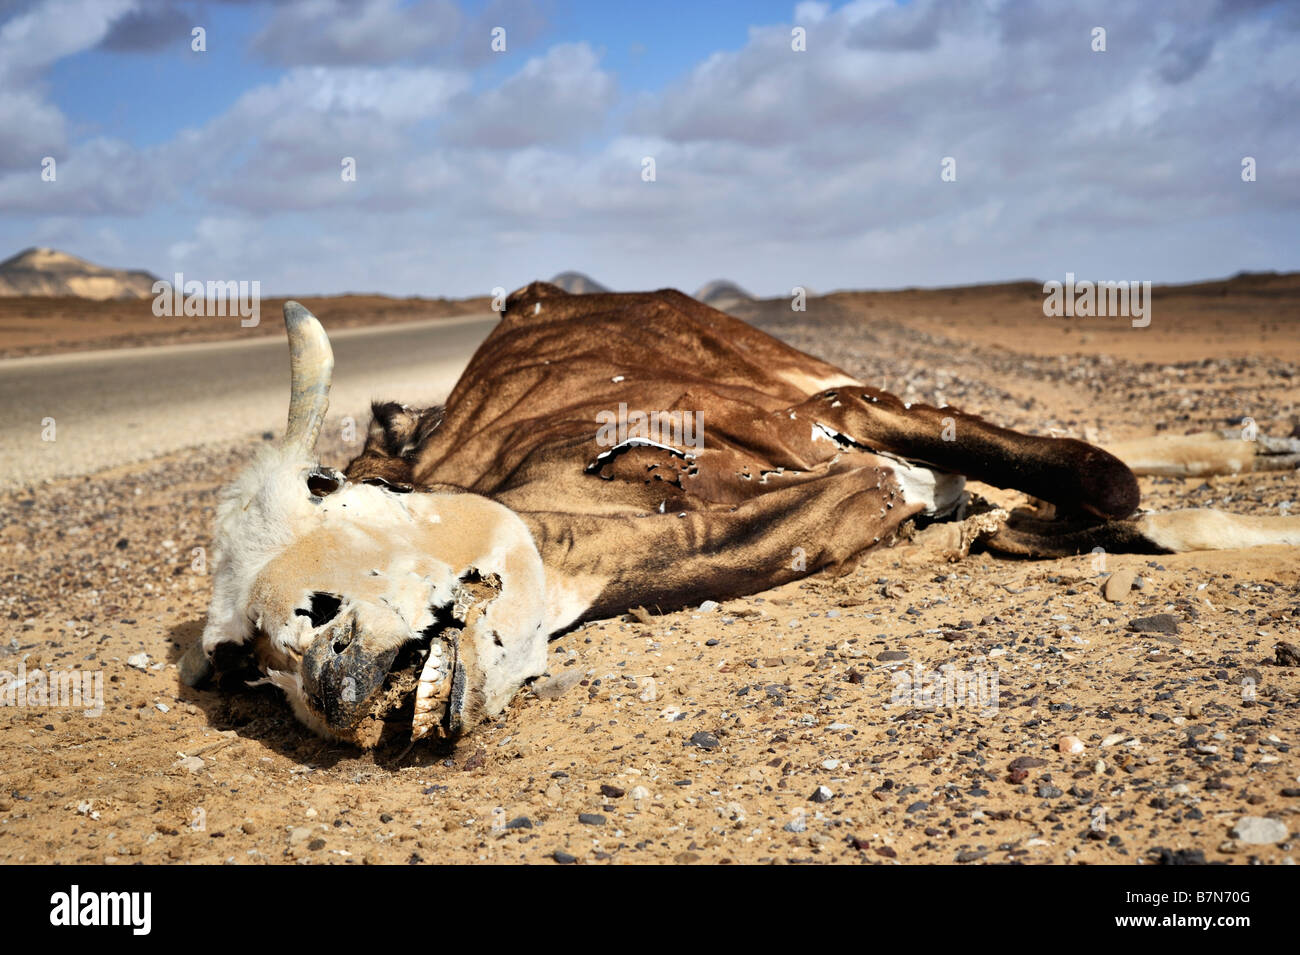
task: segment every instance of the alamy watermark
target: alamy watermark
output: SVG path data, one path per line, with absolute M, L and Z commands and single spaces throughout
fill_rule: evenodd
M 1049 281 L 1043 285 L 1044 300 L 1043 312 L 1046 317 L 1132 317 L 1131 327 L 1144 328 L 1151 324 L 1151 281 L 1076 281 L 1074 272 L 1067 272 L 1065 282 Z
M 78 884 L 71 884 L 69 891 L 53 893 L 50 898 L 51 909 L 49 919 L 51 925 L 59 927 L 96 926 L 128 926 L 136 936 L 149 935 L 151 930 L 152 893 L 148 891 L 83 891 Z
M 703 449 L 703 414 L 697 411 L 663 411 L 647 412 L 636 410 L 629 411 L 627 404 L 620 402 L 617 411 L 601 411 L 596 415 L 597 429 L 596 442 L 603 447 L 614 447 L 626 444 L 646 444 L 677 448 L 692 448 L 697 452 Z
M 155 297 L 152 308 L 156 317 L 176 317 L 183 316 L 211 317 L 240 316 L 242 327 L 256 327 L 260 321 L 260 280 L 212 281 L 185 280 L 183 274 L 178 272 L 173 275 L 174 281 L 158 280 L 151 286 Z
M 893 684 L 890 705 L 927 709 L 970 707 L 978 707 L 984 716 L 991 716 L 998 711 L 1000 669 L 979 667 L 968 670 L 960 670 L 953 664 L 944 664 L 937 670 L 923 670 L 918 662 L 909 670 L 901 669 L 890 673 Z
M 17 673 L 0 669 L 0 706 L 23 707 L 73 707 L 83 709 L 86 716 L 97 717 L 104 712 L 103 675 L 101 671 L 53 670 L 46 671 L 38 668 L 29 672 L 24 663 L 19 663 Z

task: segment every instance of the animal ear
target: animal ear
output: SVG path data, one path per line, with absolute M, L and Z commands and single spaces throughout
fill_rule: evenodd
M 400 403 L 391 402 L 373 402 L 372 407 L 372 419 L 368 428 L 365 451 L 397 457 L 409 434 L 413 431 L 414 423 Z
M 424 409 L 409 408 L 396 402 L 374 402 L 372 406 L 372 420 L 368 430 L 366 445 L 363 452 L 393 457 L 404 457 L 417 450 L 442 421 L 443 409 L 437 406 Z

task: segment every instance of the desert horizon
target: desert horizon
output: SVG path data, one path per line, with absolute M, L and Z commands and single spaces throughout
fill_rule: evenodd
M 0 359 L 81 351 L 218 341 L 250 336 L 280 335 L 279 313 L 286 301 L 301 300 L 331 328 L 352 328 L 491 312 L 497 302 L 492 293 L 465 298 L 347 292 L 327 295 L 259 295 L 256 325 L 238 315 L 234 303 L 219 314 L 205 293 L 197 315 L 182 315 L 180 295 L 173 310 L 171 282 L 141 269 L 111 270 L 55 250 L 41 249 L 62 273 L 108 282 L 118 275 L 148 278 L 131 291 L 99 298 L 53 294 L 28 295 L 5 293 L 6 264 L 22 258 L 32 248 L 0 263 Z M 1144 339 L 1124 331 L 1122 317 L 1042 315 L 1044 281 L 1020 279 L 970 285 L 873 289 L 843 288 L 821 293 L 808 289 L 800 301 L 854 303 L 855 307 L 875 308 L 923 325 L 969 321 L 971 334 L 978 334 L 981 325 L 992 337 L 1014 331 L 1005 348 L 1081 348 L 1100 335 L 1125 334 L 1131 346 Z M 1241 297 L 1237 331 L 1300 361 L 1300 272 L 1265 271 L 1151 286 L 1162 298 L 1161 321 L 1150 337 L 1157 337 L 1173 323 L 1188 322 L 1192 305 L 1212 303 L 1215 298 Z M 693 292 L 696 299 L 736 314 L 775 314 L 794 303 L 792 296 L 757 298 L 727 279 L 716 279 Z M 615 292 L 584 273 L 570 269 L 546 279 L 571 292 Z M 1177 329 L 1186 354 L 1189 332 L 1200 329 L 1206 336 L 1204 347 L 1223 341 L 1210 327 L 1198 324 Z M 153 282 L 166 282 L 169 314 L 155 315 Z M 997 321 L 990 322 L 969 307 L 974 304 L 1002 310 Z M 40 272 L 43 268 L 23 265 L 25 271 Z M 816 308 L 801 313 L 815 319 Z

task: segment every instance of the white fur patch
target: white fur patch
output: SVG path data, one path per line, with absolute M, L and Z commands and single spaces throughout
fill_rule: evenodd
M 888 455 L 881 455 L 892 460 L 892 468 L 895 479 L 899 485 L 905 502 L 922 505 L 922 512 L 927 516 L 945 516 L 955 511 L 962 501 L 966 478 L 962 475 L 938 471 L 901 460 Z
M 210 654 L 214 647 L 223 642 L 243 643 L 252 633 L 249 610 L 251 590 L 261 570 L 290 544 L 312 518 L 313 505 L 304 490 L 302 473 L 316 463 L 293 450 L 269 446 L 261 448 L 253 463 L 220 492 L 214 536 L 214 569 L 213 594 L 202 639 L 203 650 Z
M 965 479 L 963 475 L 939 471 L 915 464 L 887 452 L 870 449 L 850 435 L 838 431 L 820 422 L 814 422 L 811 433 L 812 440 L 826 440 L 845 450 L 863 450 L 888 460 L 907 504 L 921 504 L 925 516 L 945 516 L 956 510 L 963 498 Z

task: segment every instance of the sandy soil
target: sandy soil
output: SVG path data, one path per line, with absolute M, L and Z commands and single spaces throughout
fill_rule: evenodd
M 938 555 L 932 530 L 870 553 L 851 575 L 821 576 L 717 607 L 593 622 L 553 642 L 551 673 L 581 672 L 584 680 L 554 701 L 523 692 L 503 716 L 446 751 L 360 753 L 307 736 L 270 688 L 191 691 L 178 684 L 175 660 L 199 632 L 210 586 L 193 550 L 207 545 L 215 492 L 257 444 L 253 439 L 0 496 L 0 619 L 6 620 L 0 666 L 101 672 L 104 713 L 45 707 L 0 708 L 5 774 L 0 800 L 0 860 L 8 862 L 817 862 L 894 863 L 1291 861 L 1300 802 L 1300 669 L 1274 664 L 1274 642 L 1300 640 L 1300 557 L 1290 549 L 1015 562 L 978 553 L 951 564 Z M 1295 290 L 1263 306 L 1247 291 L 1193 296 L 1165 328 L 1158 299 L 1150 336 L 1122 334 L 1098 318 L 1066 331 L 1007 307 L 1003 291 L 885 295 L 817 299 L 804 316 L 770 304 L 749 312 L 773 332 L 914 399 L 943 400 L 1029 431 L 1074 433 L 1103 441 L 1144 433 L 1223 427 L 1249 414 L 1266 433 L 1288 433 L 1300 418 L 1292 345 L 1299 340 Z M 1143 479 L 1149 506 L 1211 505 L 1245 513 L 1277 513 L 1298 504 L 1295 472 L 1191 480 Z M 896 697 L 900 676 L 944 667 L 984 682 L 985 697 L 944 706 Z M 1099 593 L 1106 573 L 1128 567 L 1142 580 L 1121 604 Z M 1133 633 L 1129 621 L 1164 612 L 1176 618 L 1177 633 Z M 1274 820 L 1245 826 L 1271 840 L 1258 845 L 1232 835 L 1241 816 Z M 337 443 L 322 454 L 340 463 L 349 451 Z M 1081 752 L 1058 751 L 1064 736 L 1077 738 Z M 996 707 L 987 693 L 996 671 Z

